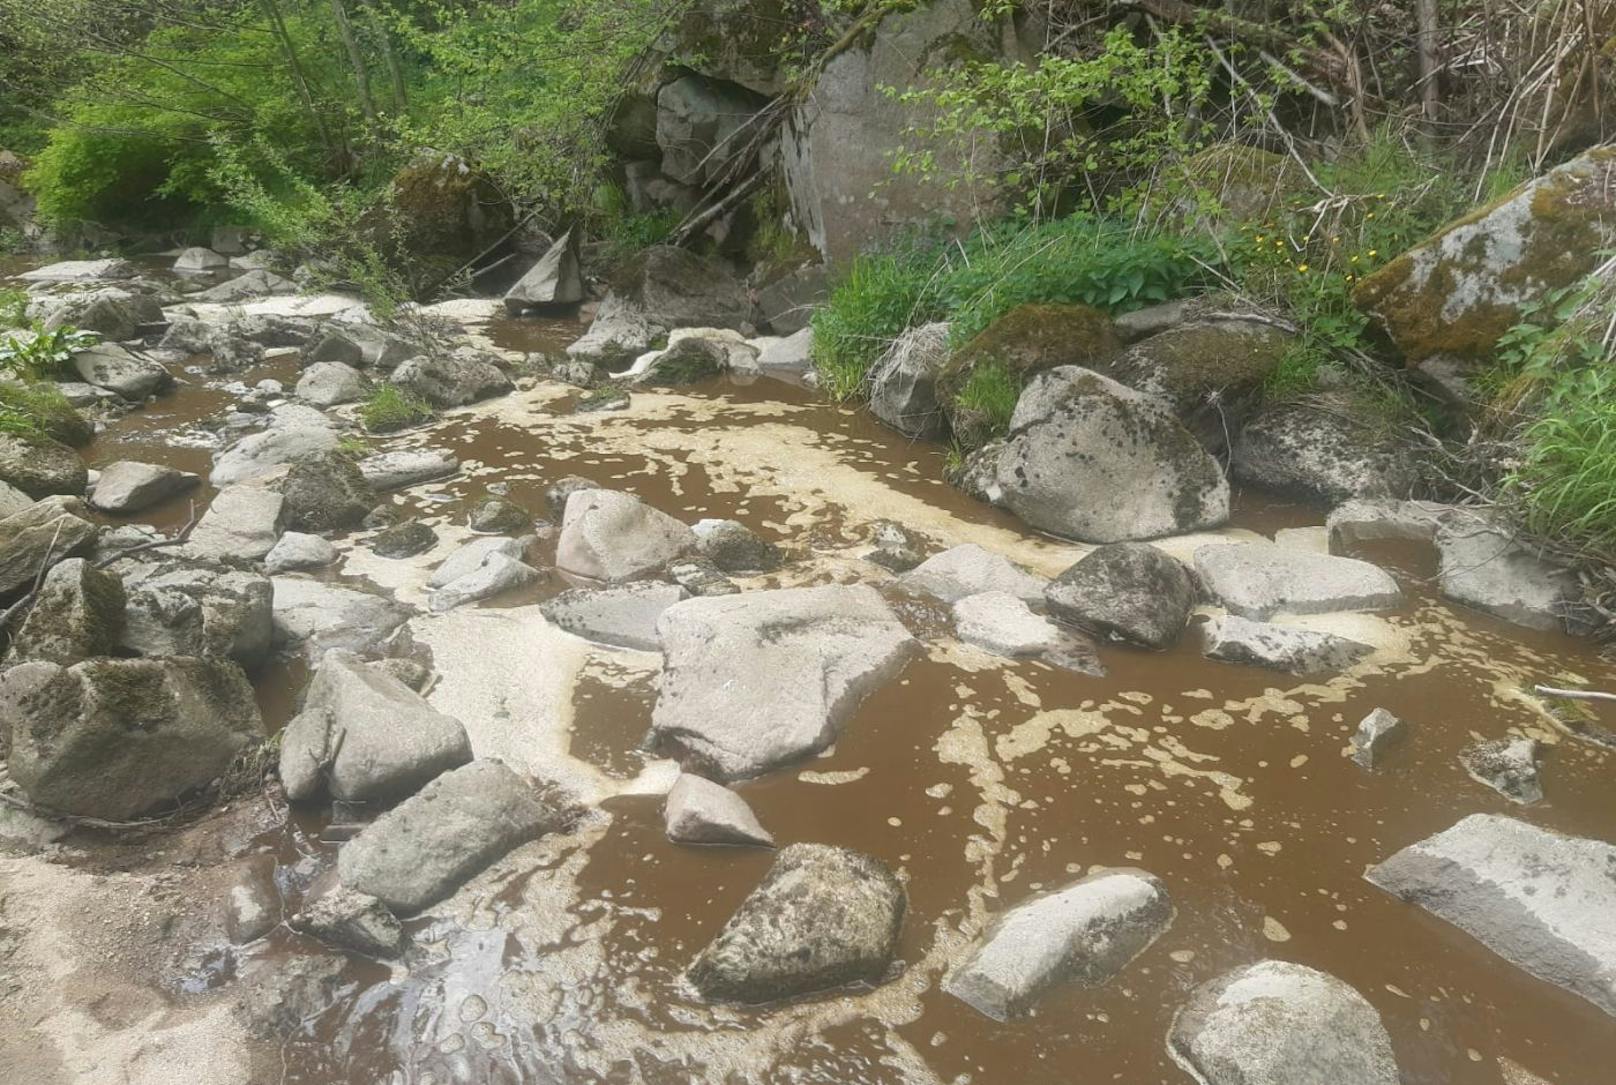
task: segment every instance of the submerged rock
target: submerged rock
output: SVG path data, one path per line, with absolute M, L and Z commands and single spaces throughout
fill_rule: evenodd
M 94 659 L 66 668 L 47 662 L 22 663 L 0 674 L 0 718 L 9 728 L 8 767 L 12 778 L 37 805 L 60 813 L 111 819 L 129 819 L 171 803 L 219 778 L 245 748 L 265 737 L 250 683 L 233 662 L 181 658 L 157 660 Z
M 1088 876 L 1059 891 L 1036 895 L 1010 909 L 991 924 L 963 963 L 949 974 L 942 989 L 989 1017 L 1002 1021 L 1025 1014 L 1048 989 L 1065 982 L 1091 988 L 1108 982 L 1168 929 L 1175 912 L 1162 883 L 1152 875 L 1140 870 L 1116 869 Z
M 1470 934 L 1503 958 L 1543 980 L 1590 1001 L 1611 1016 L 1616 1016 L 1616 938 L 1609 922 L 1616 913 L 1616 846 L 1604 841 L 1567 836 L 1508 817 L 1476 813 L 1448 829 L 1405 848 L 1365 873 L 1366 879 L 1383 890 L 1419 906 Z
M 606 581 L 626 580 L 660 568 L 673 559 L 694 551 L 698 542 L 690 527 L 629 494 L 610 490 L 582 490 L 571 493 L 567 500 L 556 552 L 556 567 L 575 575 Z
M 1371 770 L 1376 768 L 1388 749 L 1401 741 L 1407 732 L 1407 724 L 1383 708 L 1377 708 L 1361 721 L 1351 740 L 1353 760 L 1364 769 Z
M 1443 525 L 1435 539 L 1440 557 L 1439 584 L 1443 596 L 1526 628 L 1586 633 L 1591 624 L 1582 601 L 1583 592 L 1575 575 L 1568 569 L 1537 556 L 1493 526 L 1468 520 L 1453 519 Z
M 1165 649 L 1178 640 L 1195 605 L 1198 591 L 1188 567 L 1150 544 L 1118 543 L 1096 548 L 1045 586 L 1044 596 L 1051 613 L 1059 619 L 1102 635 L 1150 648 Z
M 937 439 L 947 435 L 949 426 L 939 394 L 938 383 L 950 356 L 948 322 L 933 322 L 910 329 L 899 336 L 872 366 L 868 374 L 870 411 L 881 421 L 906 436 L 918 439 Z
M 92 657 L 111 655 L 119 644 L 124 622 L 125 596 L 123 585 L 114 574 L 97 569 L 80 557 L 58 563 L 46 574 L 25 621 L 13 637 L 8 662 L 49 661 L 66 667 Z
M 1377 1011 L 1356 990 L 1331 975 L 1291 962 L 1265 960 L 1236 969 L 1197 988 L 1174 1018 L 1168 1037 L 1168 1052 L 1187 1073 L 1206 1085 L 1398 1085 L 1400 1078 L 1390 1040 Z
M 544 602 L 540 606 L 547 620 L 562 629 L 590 640 L 645 651 L 657 651 L 660 645 L 657 630 L 658 619 L 670 607 L 686 597 L 685 590 L 677 585 L 658 582 L 639 582 L 598 589 L 572 589 Z
M 470 761 L 473 753 L 465 730 L 459 721 L 432 709 L 418 693 L 386 672 L 364 665 L 352 654 L 331 651 L 321 661 L 308 687 L 302 711 L 283 730 L 278 770 L 289 800 L 312 800 L 327 794 L 338 801 L 363 802 L 391 798 L 410 793 L 442 772 Z
M 126 514 L 138 512 L 195 488 L 200 482 L 200 476 L 165 466 L 124 460 L 102 467 L 88 500 L 92 506 L 103 511 Z
M 678 751 L 687 763 L 722 781 L 756 775 L 829 746 L 864 696 L 896 675 L 918 645 L 872 587 L 833 585 L 691 599 L 668 608 L 657 624 L 666 664 L 650 730 L 653 740 Z
M 903 887 L 881 861 L 846 849 L 816 844 L 795 844 L 781 850 L 764 881 L 747 897 L 712 942 L 695 958 L 686 975 L 703 997 L 713 1001 L 762 1003 L 860 982 L 875 983 L 883 978 L 895 952 L 906 904 Z
M 1461 751 L 1459 759 L 1467 774 L 1515 803 L 1526 805 L 1542 801 L 1543 793 L 1537 767 L 1539 744 L 1531 738 L 1514 737 L 1477 743 Z
M 665 831 L 669 839 L 681 843 L 773 846 L 774 839 L 761 825 L 744 799 L 729 788 L 701 777 L 686 773 L 680 776 L 667 796 L 664 809 Z
M 404 936 L 400 923 L 386 905 L 376 898 L 342 886 L 333 879 L 331 883 L 307 895 L 300 909 L 289 918 L 288 925 L 293 929 L 335 946 L 375 957 L 395 956 L 402 944 Z
M 515 847 L 566 825 L 570 815 L 499 761 L 478 760 L 444 773 L 376 820 L 340 849 L 337 865 L 343 885 L 376 898 L 398 915 L 411 915 L 447 897 L 464 882 Z
M 534 517 L 519 505 L 502 497 L 490 496 L 478 502 L 472 509 L 468 518 L 468 526 L 475 532 L 506 534 L 532 530 Z
M 1004 506 L 1032 526 L 1063 536 L 1099 543 L 1145 539 L 1218 526 L 1228 519 L 1229 487 L 1218 464 L 1168 410 L 1156 400 L 1090 371 L 1068 366 L 1038 375 L 1022 394 L 1011 419 L 1011 432 L 999 457 L 997 476 Z
M 900 576 L 899 583 L 907 590 L 930 595 L 949 603 L 985 592 L 995 591 L 1007 593 L 1025 602 L 1042 602 L 1046 581 L 1032 575 L 1002 556 L 974 544 L 962 544 L 937 554 Z
M 1229 613 L 1213 620 L 1208 627 L 1204 654 L 1209 658 L 1226 662 L 1256 665 L 1306 676 L 1346 669 L 1373 652 L 1373 647 L 1334 634 L 1249 620 Z
M 1301 615 L 1385 609 L 1397 606 L 1403 597 L 1395 581 L 1381 569 L 1364 561 L 1309 552 L 1266 542 L 1208 544 L 1194 551 L 1195 569 L 1207 594 L 1232 614 L 1261 621 L 1279 614 Z

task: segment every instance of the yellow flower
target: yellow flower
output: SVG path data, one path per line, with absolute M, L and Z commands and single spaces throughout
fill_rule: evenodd
M 1351 263 L 1355 264 L 1359 261 L 1359 256 L 1355 253 L 1350 259 Z
M 1301 273 L 1306 273 L 1309 269 L 1309 265 L 1305 263 L 1298 265 L 1297 270 Z
M 1378 250 L 1372 249 L 1368 253 L 1369 257 L 1374 257 L 1378 254 Z

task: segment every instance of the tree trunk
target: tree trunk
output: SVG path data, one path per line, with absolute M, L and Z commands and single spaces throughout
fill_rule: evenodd
M 1434 132 L 1440 101 L 1439 73 L 1441 68 L 1440 57 L 1440 30 L 1438 0 L 1416 0 L 1417 44 L 1421 92 L 1422 114 L 1428 131 Z
M 285 56 L 297 91 L 318 132 L 322 144 L 333 158 L 338 153 L 324 120 L 316 106 L 313 94 L 297 55 L 296 49 L 275 0 L 259 0 Z
M 348 15 L 344 0 L 331 0 L 331 6 L 337 30 L 347 52 L 353 69 L 361 107 L 366 118 L 372 127 L 378 124 L 378 116 L 371 90 L 368 69 Z

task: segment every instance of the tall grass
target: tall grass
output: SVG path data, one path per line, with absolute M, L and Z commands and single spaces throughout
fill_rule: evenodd
M 1523 430 L 1523 461 L 1506 479 L 1506 492 L 1515 495 L 1523 524 L 1533 532 L 1609 559 L 1616 556 L 1616 375 L 1607 364 L 1571 370 L 1557 378 L 1538 418 Z

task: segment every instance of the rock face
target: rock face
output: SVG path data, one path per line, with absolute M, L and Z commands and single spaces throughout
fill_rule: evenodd
M 644 251 L 618 276 L 616 291 L 642 311 L 650 322 L 669 330 L 680 328 L 737 328 L 748 321 L 752 310 L 744 287 L 721 262 L 681 248 L 658 245 Z
M 218 778 L 245 747 L 263 738 L 262 725 L 252 690 L 240 668 L 229 662 L 186 658 L 158 660 L 91 660 L 66 668 L 47 662 L 23 663 L 0 674 L 0 717 L 10 725 L 9 773 L 37 805 L 63 813 L 111 819 L 128 819 L 168 804 Z
M 1087 370 L 1067 366 L 1037 376 L 1022 394 L 1011 421 L 1011 432 L 999 457 L 997 476 L 1004 506 L 1034 527 L 1085 541 L 1101 543 L 1145 539 L 1217 526 L 1228 519 L 1229 487 L 1216 462 L 1166 408 L 1153 399 Z
M 937 439 L 946 435 L 949 427 L 937 385 L 950 356 L 948 322 L 934 322 L 904 331 L 870 368 L 868 376 L 870 387 L 869 408 L 876 417 L 905 436 L 918 439 Z
M 991 591 L 1005 592 L 1025 602 L 1041 602 L 1044 595 L 1045 581 L 1026 572 L 1002 556 L 974 544 L 964 544 L 949 549 L 926 560 L 900 577 L 899 582 L 907 590 L 931 595 L 951 604 L 969 596 Z
M 1230 469 L 1237 482 L 1319 504 L 1332 504 L 1354 498 L 1404 498 L 1414 488 L 1419 477 L 1413 452 L 1364 422 L 1353 419 L 1355 408 L 1349 403 L 1330 408 L 1311 404 L 1283 404 L 1265 410 L 1243 428 L 1234 446 Z
M 405 361 L 394 370 L 390 379 L 393 384 L 439 408 L 456 407 L 510 392 L 513 387 L 511 380 L 500 368 L 474 351 L 461 351 L 444 355 L 420 356 Z
M 749 139 L 756 116 L 769 99 L 739 86 L 690 73 L 665 84 L 657 92 L 656 141 L 662 152 L 661 173 L 681 183 L 699 188 L 719 178 Z
M 1460 218 L 1360 282 L 1353 300 L 1379 322 L 1412 364 L 1439 355 L 1486 361 L 1503 333 L 1522 319 L 1522 306 L 1579 279 L 1598 264 L 1600 251 L 1616 242 L 1616 147 L 1599 147 L 1523 185 L 1491 205 Z
M 330 452 L 320 454 L 292 465 L 277 487 L 285 500 L 285 522 L 287 527 L 306 532 L 339 531 L 358 526 L 377 503 L 377 494 L 358 465 L 342 453 Z
M 796 844 L 782 850 L 765 878 L 690 966 L 686 976 L 705 998 L 715 1001 L 761 1003 L 860 982 L 873 984 L 882 978 L 895 952 L 906 904 L 903 887 L 881 861 L 844 849 L 814 844 Z
M 1048 584 L 1043 592 L 1051 613 L 1057 618 L 1096 633 L 1149 648 L 1166 649 L 1178 640 L 1196 603 L 1197 589 L 1189 570 L 1182 563 L 1147 543 L 1117 543 L 1096 548 Z
M 1512 802 L 1527 805 L 1541 801 L 1543 796 L 1537 765 L 1539 745 L 1534 739 L 1517 737 L 1477 743 L 1460 752 L 1460 763 L 1473 779 L 1490 787 Z
M 1268 960 L 1239 968 L 1198 987 L 1175 1017 L 1168 1036 L 1168 1051 L 1181 1067 L 1203 1085 L 1399 1085 L 1399 1073 L 1388 1035 L 1377 1012 L 1354 988 L 1325 973 L 1291 962 Z
M 388 673 L 368 667 L 350 654 L 332 651 L 321 662 L 307 690 L 303 710 L 285 727 L 280 754 L 280 775 L 289 799 L 307 801 L 328 793 L 334 799 L 357 802 L 391 798 L 410 793 L 440 773 L 472 760 L 469 740 L 460 722 L 431 708 L 419 694 Z
M 1159 937 L 1172 922 L 1174 911 L 1162 882 L 1142 870 L 1118 869 L 1091 875 L 1059 891 L 1038 895 L 1015 906 L 996 920 L 983 935 L 967 959 L 946 978 L 942 989 L 999 1022 L 1024 1014 L 1050 987 L 1067 982 L 1089 987 L 1105 984 Z
M 507 291 L 502 301 L 508 314 L 515 316 L 528 309 L 563 306 L 583 301 L 584 289 L 578 254 L 579 237 L 576 230 L 568 230 L 522 278 Z
M 55 495 L 82 495 L 88 484 L 87 469 L 77 453 L 67 446 L 51 440 L 10 434 L 0 434 L 0 479 L 34 499 Z
M 125 599 L 123 584 L 115 575 L 95 568 L 82 558 L 61 561 L 48 572 L 23 625 L 14 636 L 8 658 L 10 662 L 45 661 L 67 667 L 92 657 L 113 654 L 123 630 Z
M 130 461 L 118 461 L 101 469 L 88 503 L 102 511 L 127 514 L 140 511 L 193 488 L 200 483 L 199 476 L 164 466 Z
M 120 648 L 147 657 L 192 656 L 233 660 L 252 673 L 267 661 L 273 642 L 273 589 L 269 579 L 252 572 L 183 566 L 164 570 L 128 583 L 128 603 Z
M 337 860 L 342 885 L 377 898 L 398 915 L 411 915 L 445 898 L 468 879 L 518 845 L 563 826 L 568 818 L 501 762 L 480 759 L 440 775 L 420 791 L 387 812 L 342 847 Z
M 834 585 L 692 599 L 669 607 L 657 624 L 666 664 L 650 730 L 654 740 L 679 752 L 688 763 L 723 781 L 753 776 L 826 747 L 866 695 L 897 674 L 917 644 L 872 587 Z
M 1450 828 L 1405 848 L 1364 874 L 1372 884 L 1457 926 L 1518 967 L 1587 1000 L 1616 1017 L 1616 934 L 1609 919 L 1616 914 L 1616 883 L 1608 873 L 1616 867 L 1616 846 L 1604 841 L 1562 835 L 1509 817 L 1477 813 L 1463 819 Z
M 39 570 L 65 558 L 86 552 L 94 546 L 99 530 L 87 519 L 88 511 L 78 499 L 53 497 L 35 503 L 0 520 L 0 598 L 15 596 L 32 585 L 37 578 Z
M 1400 742 L 1407 733 L 1407 724 L 1383 708 L 1377 708 L 1361 721 L 1351 741 L 1353 760 L 1365 770 L 1374 770 L 1384 757 L 1388 749 Z
M 556 567 L 576 575 L 604 581 L 626 580 L 660 568 L 673 559 L 696 550 L 697 538 L 687 525 L 623 492 L 607 490 L 585 490 L 572 493 L 567 500 L 556 552 Z
M 699 776 L 686 773 L 680 776 L 668 794 L 664 810 L 666 836 L 671 840 L 682 843 L 774 846 L 774 839 L 761 825 L 743 798 L 728 788 Z
M 163 367 L 147 359 L 138 358 L 123 348 L 112 343 L 104 343 L 74 354 L 72 361 L 73 368 L 86 383 L 112 391 L 127 400 L 138 402 L 172 384 L 174 380 Z
M 599 589 L 572 589 L 541 603 L 541 610 L 552 624 L 586 639 L 646 651 L 658 651 L 657 622 L 663 612 L 686 597 L 684 589 L 675 584 L 656 582 L 639 582 Z
M 196 525 L 186 544 L 187 550 L 199 556 L 211 559 L 259 560 L 269 553 L 285 527 L 285 498 L 280 494 L 258 486 L 241 485 L 222 488 Z
M 1253 621 L 1230 614 L 1215 619 L 1208 627 L 1204 654 L 1209 658 L 1226 662 L 1256 665 L 1300 675 L 1308 675 L 1344 670 L 1373 652 L 1371 646 L 1329 633 Z
M 1575 576 L 1568 570 L 1536 556 L 1493 527 L 1467 519 L 1453 519 L 1437 532 L 1436 543 L 1440 557 L 1439 582 L 1443 596 L 1518 625 L 1541 630 L 1563 630 L 1575 633 L 1586 632 L 1589 624 L 1581 609 L 1582 590 Z
M 1207 594 L 1232 614 L 1261 621 L 1279 614 L 1303 615 L 1391 608 L 1401 603 L 1401 593 L 1395 581 L 1381 569 L 1366 562 L 1305 551 L 1266 542 L 1202 545 L 1194 554 L 1195 569 Z

